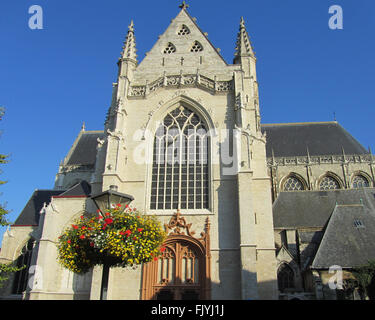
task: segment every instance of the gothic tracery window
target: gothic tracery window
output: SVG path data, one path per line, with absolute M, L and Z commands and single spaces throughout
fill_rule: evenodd
M 150 209 L 208 209 L 209 205 L 209 196 L 208 191 L 209 187 L 208 176 L 209 172 L 208 149 L 208 135 L 206 126 L 197 114 L 182 105 L 167 114 L 162 122 L 156 131 L 154 140 L 151 193 Z
M 168 54 L 175 53 L 176 52 L 176 48 L 172 43 L 168 43 L 168 44 L 164 50 L 163 52 L 164 54 Z
M 190 34 L 190 30 L 189 29 L 186 25 L 182 25 L 179 31 L 178 30 L 178 35 L 185 35 Z
M 288 177 L 284 184 L 283 190 L 286 191 L 295 191 L 304 190 L 304 187 L 302 182 L 296 177 L 292 175 Z
M 340 189 L 340 185 L 339 182 L 333 177 L 328 175 L 324 177 L 323 177 L 320 182 L 319 187 L 320 190 L 331 190 Z
M 190 52 L 199 52 L 203 51 L 203 48 L 201 44 L 197 41 L 195 41 L 192 46 Z
M 353 188 L 358 188 L 369 187 L 369 183 L 367 179 L 362 175 L 357 175 L 353 178 L 352 182 Z
M 278 283 L 278 287 L 280 292 L 284 292 L 286 288 L 287 289 L 290 288 L 294 288 L 294 273 L 291 267 L 285 263 L 283 263 L 279 268 L 277 273 Z

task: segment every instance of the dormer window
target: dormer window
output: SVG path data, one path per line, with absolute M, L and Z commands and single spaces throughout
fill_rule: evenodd
M 164 54 L 168 54 L 175 53 L 176 52 L 176 48 L 173 44 L 169 42 L 167 46 L 164 50 L 163 52 Z
M 178 32 L 178 36 L 179 35 L 181 36 L 190 34 L 190 30 L 189 29 L 186 25 L 182 25 L 182 26 Z
M 203 48 L 201 44 L 197 41 L 195 41 L 192 46 L 190 52 L 199 52 L 203 51 Z

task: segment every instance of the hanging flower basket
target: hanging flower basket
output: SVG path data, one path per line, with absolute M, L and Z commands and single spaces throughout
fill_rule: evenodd
M 85 273 L 96 265 L 119 266 L 123 267 L 137 265 L 148 262 L 157 258 L 164 249 L 162 245 L 165 239 L 166 235 L 157 219 L 152 216 L 143 215 L 138 211 L 127 206 L 123 211 L 119 203 L 116 207 L 107 211 L 104 216 L 90 217 L 82 216 L 69 227 L 58 239 L 58 259 L 61 265 L 76 273 Z

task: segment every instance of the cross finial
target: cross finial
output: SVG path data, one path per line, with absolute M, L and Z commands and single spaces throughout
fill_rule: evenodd
M 178 7 L 182 9 L 187 9 L 189 7 L 188 3 L 187 5 L 185 1 L 183 1 L 181 5 Z

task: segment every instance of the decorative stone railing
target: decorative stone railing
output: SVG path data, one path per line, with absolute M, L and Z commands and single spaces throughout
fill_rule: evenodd
M 327 164 L 336 164 L 359 163 L 375 163 L 375 156 L 370 154 L 365 154 L 361 155 L 332 155 L 310 156 L 284 157 L 267 157 L 267 166 L 283 166 L 294 165 L 292 166 L 301 165 Z
M 128 93 L 128 97 L 145 97 L 149 94 L 163 87 L 175 87 L 194 86 L 199 87 L 212 92 L 213 93 L 225 93 L 233 90 L 233 80 L 225 81 L 217 81 L 215 76 L 214 80 L 199 74 L 189 74 L 185 75 L 179 74 L 181 75 L 166 75 L 150 83 L 146 83 L 146 85 L 138 85 L 130 86 Z

